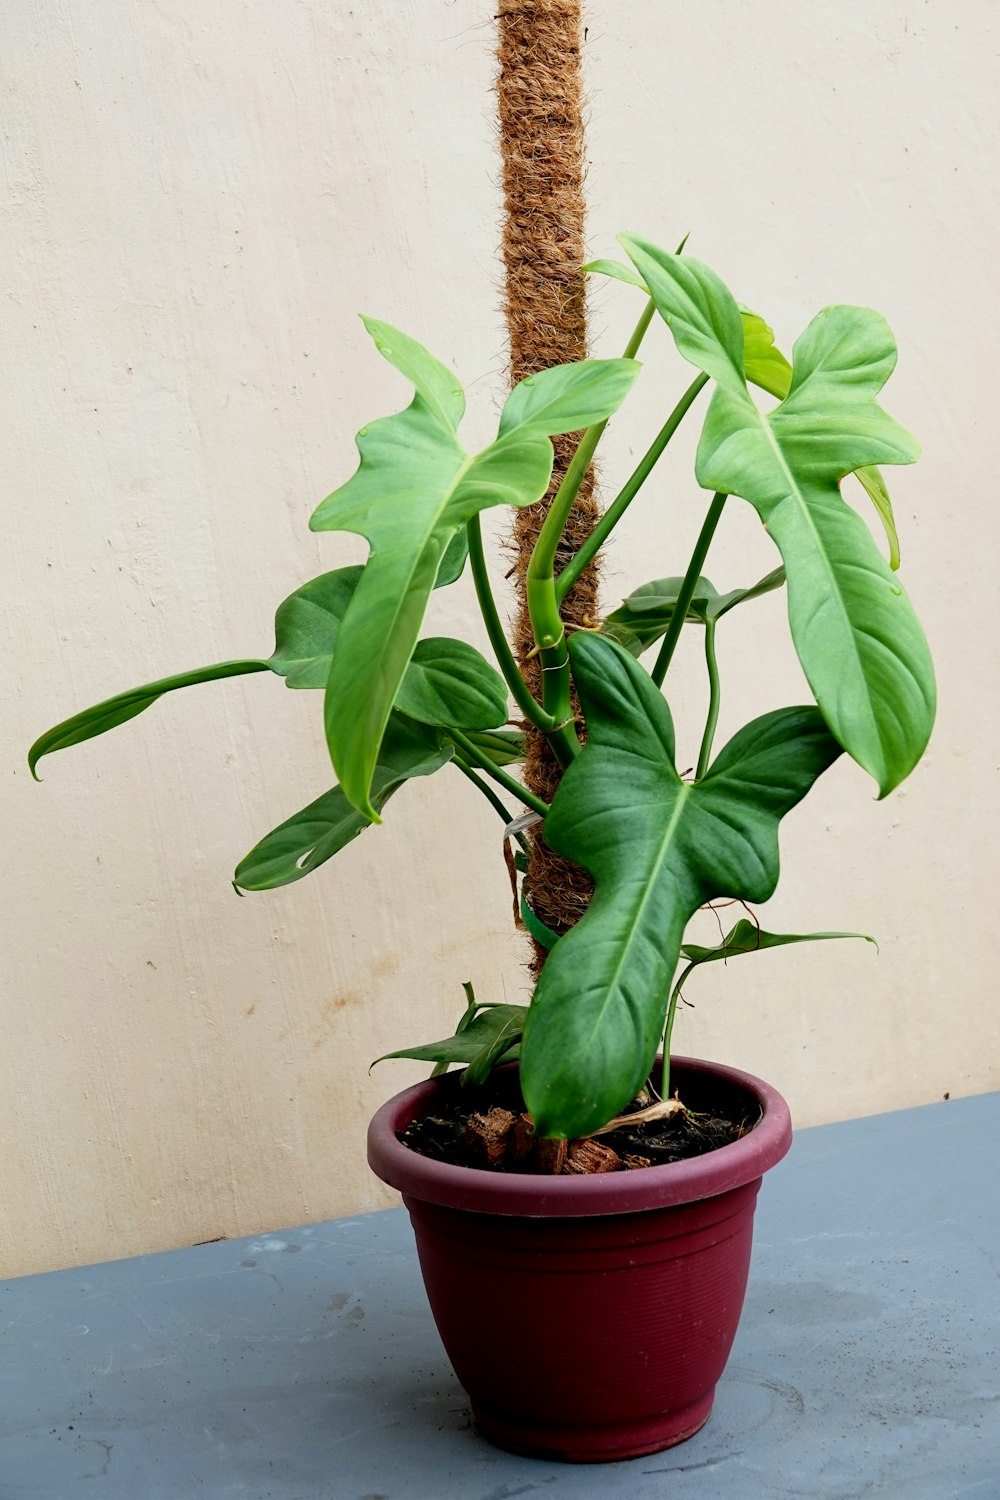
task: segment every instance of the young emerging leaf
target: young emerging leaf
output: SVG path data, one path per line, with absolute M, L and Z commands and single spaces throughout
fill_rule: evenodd
M 513 1060 L 512 1052 L 520 1038 L 528 1012 L 527 1007 L 512 1005 L 485 1005 L 478 1009 L 472 1019 L 453 1036 L 434 1042 L 401 1049 L 379 1057 L 373 1064 L 390 1059 L 408 1059 L 438 1063 L 461 1063 L 467 1066 L 469 1083 L 481 1083 L 499 1060 Z
M 370 820 L 355 809 L 337 785 L 266 835 L 237 866 L 233 882 L 239 891 L 263 891 L 293 883 L 310 874 L 370 826 Z M 434 773 L 450 761 L 455 749 L 441 733 L 393 712 L 388 725 L 373 778 L 371 799 L 380 809 L 406 781 Z
M 588 728 L 588 743 L 564 775 L 542 830 L 549 847 L 587 868 L 597 883 L 593 900 L 578 924 L 559 940 L 543 968 L 529 1014 L 521 1057 L 522 1086 L 539 1135 L 575 1137 L 600 1127 L 634 1096 L 646 1077 L 658 1044 L 685 923 L 699 906 L 721 896 L 760 902 L 772 895 L 778 876 L 778 824 L 841 752 L 815 708 L 780 709 L 749 724 L 728 743 L 699 783 L 683 783 L 674 766 L 674 734 L 668 707 L 644 670 L 607 637 L 580 633 L 570 639 L 572 666 Z
M 345 795 L 368 819 L 379 820 L 369 789 L 388 717 L 416 643 L 430 593 L 450 543 L 471 517 L 491 505 L 534 503 L 546 492 L 553 460 L 549 435 L 578 429 L 615 412 L 634 380 L 639 366 L 629 360 L 585 361 L 541 373 L 513 390 L 504 411 L 497 440 L 477 456 L 467 454 L 456 432 L 465 399 L 453 375 L 418 344 L 387 324 L 365 320 L 381 354 L 413 383 L 415 394 L 407 410 L 370 424 L 357 435 L 361 464 L 352 479 L 321 504 L 310 521 L 314 530 L 347 530 L 367 537 L 371 554 L 343 619 L 326 689 L 325 718 L 328 746 Z
M 619 608 L 605 618 L 603 630 L 637 657 L 666 633 L 674 614 L 683 579 L 675 577 L 649 582 L 633 592 Z M 686 617 L 688 622 L 703 623 L 716 620 L 740 603 L 751 600 L 782 587 L 785 582 L 785 570 L 778 568 L 748 588 L 732 590 L 720 596 L 707 579 L 699 577 Z
M 744 337 L 743 362 L 746 379 L 772 395 L 782 398 L 787 394 L 791 379 L 791 367 L 783 354 L 775 347 L 773 329 L 758 315 L 742 307 L 740 311 Z
M 934 672 L 925 638 L 910 604 L 859 516 L 842 500 L 838 482 L 851 471 L 875 463 L 908 463 L 917 456 L 917 443 L 874 402 L 895 364 L 895 346 L 885 321 L 871 310 L 840 306 L 821 311 L 794 346 L 792 383 L 779 408 L 765 416 L 751 400 L 743 374 L 743 336 L 736 302 L 714 272 L 694 260 L 672 256 L 630 235 L 621 240 L 643 277 L 682 354 L 717 381 L 699 446 L 696 473 L 705 488 L 741 495 L 755 507 L 781 553 L 787 574 L 790 629 L 799 658 L 825 720 L 848 753 L 874 776 L 884 797 L 912 770 L 927 743 L 935 715 Z
M 860 939 L 878 947 L 874 937 L 856 932 L 818 932 L 806 934 L 780 934 L 768 932 L 747 919 L 740 919 L 718 945 L 709 947 L 692 944 L 683 944 L 679 952 L 687 962 L 674 987 L 674 994 L 679 993 L 686 979 L 693 969 L 705 963 L 728 960 L 742 954 L 807 942 L 843 939 Z
M 505 729 L 478 731 L 470 729 L 466 731 L 467 736 L 476 746 L 494 765 L 502 767 L 523 762 L 525 755 L 525 737 L 522 731 L 514 729 Z
M 44 755 L 63 749 L 100 735 L 142 713 L 166 693 L 188 686 L 230 677 L 269 670 L 269 662 L 245 660 L 221 663 L 179 674 L 118 694 L 61 722 L 40 736 L 31 747 L 28 754 L 28 764 L 32 775 L 37 781 L 36 766 Z

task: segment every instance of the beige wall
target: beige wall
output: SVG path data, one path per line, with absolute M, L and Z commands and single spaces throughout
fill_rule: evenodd
M 310 880 L 282 892 L 238 900 L 228 885 L 233 864 L 261 834 L 330 784 L 317 698 L 258 677 L 179 694 L 113 735 L 46 763 L 43 788 L 28 781 L 23 749 L 43 726 L 108 693 L 189 665 L 269 651 L 272 606 L 308 576 L 361 556 L 357 539 L 308 534 L 311 507 L 353 469 L 355 428 L 401 401 L 398 378 L 367 349 L 356 309 L 399 322 L 452 362 L 472 391 L 474 434 L 487 432 L 504 380 L 495 247 L 499 214 L 490 99 L 492 6 L 477 0 L 170 1 L 166 5 L 12 0 L 5 31 L 3 361 L 5 492 L 5 919 L 0 1078 L 0 1272 L 20 1273 L 375 1208 L 391 1201 L 363 1165 L 364 1122 L 380 1099 L 418 1074 L 406 1064 L 365 1070 L 379 1052 L 447 1030 L 470 977 L 483 994 L 521 998 L 525 989 L 494 817 L 453 772 L 407 789 L 385 823 Z M 588 45 L 591 247 L 605 255 L 622 227 L 690 245 L 774 322 L 786 347 L 818 306 L 835 299 L 879 305 L 898 331 L 902 360 L 887 403 L 924 441 L 924 462 L 894 478 L 908 586 L 928 623 L 941 677 L 941 714 L 931 754 L 903 790 L 883 805 L 857 769 L 840 764 L 785 828 L 786 882 L 765 915 L 773 928 L 861 927 L 882 941 L 769 954 L 692 981 L 678 1044 L 763 1071 L 789 1094 L 801 1124 L 985 1090 L 998 1084 L 992 925 L 998 716 L 995 461 L 996 57 L 1000 25 L 993 0 L 775 0 L 591 1 Z M 607 595 L 681 565 L 702 504 L 686 468 L 691 441 L 666 463 L 609 558 Z M 721 644 L 727 687 L 722 730 L 802 691 L 775 597 L 738 615 Z M 614 426 L 603 471 L 612 487 L 688 375 L 656 338 L 635 410 Z M 773 565 L 763 534 L 738 503 L 709 575 L 728 588 Z M 626 291 L 607 288 L 594 296 L 594 343 L 615 353 L 636 310 Z M 673 704 L 694 745 L 704 696 L 693 651 L 681 663 Z M 480 640 L 468 589 L 455 628 Z

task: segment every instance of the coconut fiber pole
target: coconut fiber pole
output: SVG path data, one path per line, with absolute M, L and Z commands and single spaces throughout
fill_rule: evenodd
M 509 339 L 511 384 L 546 367 L 586 357 L 584 257 L 583 139 L 580 0 L 498 0 L 498 95 L 504 205 L 504 308 Z M 593 884 L 585 871 L 552 853 L 538 834 L 532 841 L 527 887 L 532 910 L 553 932 L 563 933 L 579 919 L 589 900 Z M 517 510 L 513 536 L 517 590 L 515 649 L 520 666 L 536 696 L 540 696 L 539 670 L 525 596 L 525 576 L 532 549 L 554 494 L 577 445 L 579 434 L 554 439 L 555 467 L 548 494 L 539 504 Z M 550 802 L 560 778 L 560 768 L 542 733 L 526 724 L 527 750 L 524 771 L 526 786 Z M 589 535 L 598 516 L 592 473 L 583 482 L 557 554 L 557 571 Z M 592 564 L 567 595 L 561 610 L 568 627 L 594 624 L 597 607 L 597 570 Z M 546 951 L 536 943 L 536 969 Z

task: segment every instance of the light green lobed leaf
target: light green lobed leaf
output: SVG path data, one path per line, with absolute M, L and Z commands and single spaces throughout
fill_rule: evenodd
M 607 637 L 581 633 L 570 638 L 572 666 L 588 728 L 588 744 L 565 773 L 542 831 L 551 848 L 588 869 L 597 884 L 590 907 L 547 957 L 529 1013 L 520 1062 L 525 1099 L 541 1135 L 575 1137 L 600 1127 L 634 1096 L 645 1079 L 660 1039 L 669 992 L 686 922 L 705 901 L 726 897 L 758 902 L 770 897 L 778 880 L 778 823 L 841 752 L 814 707 L 783 709 L 751 722 L 728 743 L 699 783 L 683 783 L 674 766 L 674 730 L 667 705 L 645 671 Z
M 699 446 L 696 473 L 705 488 L 740 495 L 754 505 L 781 554 L 787 574 L 790 629 L 799 658 L 826 722 L 849 754 L 875 778 L 883 797 L 910 773 L 926 746 L 935 714 L 934 674 L 926 641 L 911 605 L 859 516 L 842 500 L 838 482 L 851 471 L 876 463 L 908 463 L 917 457 L 917 444 L 874 400 L 895 364 L 895 345 L 885 320 L 871 310 L 838 306 L 821 311 L 795 345 L 789 393 L 772 414 L 762 414 L 751 400 L 742 371 L 742 329 L 736 304 L 714 271 L 687 258 L 676 258 L 630 235 L 621 239 L 644 278 L 682 354 L 717 380 Z
M 787 395 L 791 382 L 791 366 L 782 352 L 775 347 L 773 330 L 759 315 L 744 307 L 739 307 L 744 337 L 743 368 L 747 380 L 780 399 Z M 889 563 L 892 570 L 897 570 L 900 564 L 899 542 L 892 505 L 885 482 L 876 466 L 864 466 L 855 473 L 872 501 L 885 531 L 889 547 Z M 637 288 L 650 295 L 646 281 L 633 268 L 609 259 L 601 259 L 584 266 L 583 270 L 611 277 Z
M 586 361 L 543 372 L 516 386 L 504 410 L 497 439 L 478 455 L 467 454 L 456 432 L 465 401 L 454 376 L 415 341 L 386 324 L 364 320 L 381 354 L 413 383 L 415 395 L 407 410 L 370 424 L 358 434 L 360 466 L 350 481 L 320 504 L 310 523 L 314 530 L 346 530 L 367 537 L 370 556 L 343 619 L 326 689 L 325 722 L 331 757 L 348 800 L 374 822 L 379 820 L 369 789 L 388 717 L 415 647 L 431 589 L 449 544 L 471 517 L 489 506 L 534 504 L 547 489 L 553 461 L 550 435 L 583 428 L 615 412 L 640 368 L 633 360 Z

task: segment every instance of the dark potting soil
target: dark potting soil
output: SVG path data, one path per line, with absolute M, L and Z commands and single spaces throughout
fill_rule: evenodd
M 474 1088 L 461 1084 L 462 1073 L 450 1073 L 441 1079 L 441 1102 L 433 1112 L 413 1122 L 397 1136 L 403 1144 L 429 1159 L 499 1172 L 542 1173 L 585 1173 L 629 1170 L 693 1158 L 739 1139 L 757 1123 L 758 1113 L 742 1114 L 742 1103 L 730 1097 L 717 1103 L 699 1098 L 697 1110 L 617 1129 L 582 1142 L 536 1142 L 530 1134 L 516 1072 L 504 1069 L 493 1074 L 484 1085 Z M 643 1106 L 636 1102 L 621 1113 L 633 1113 Z

